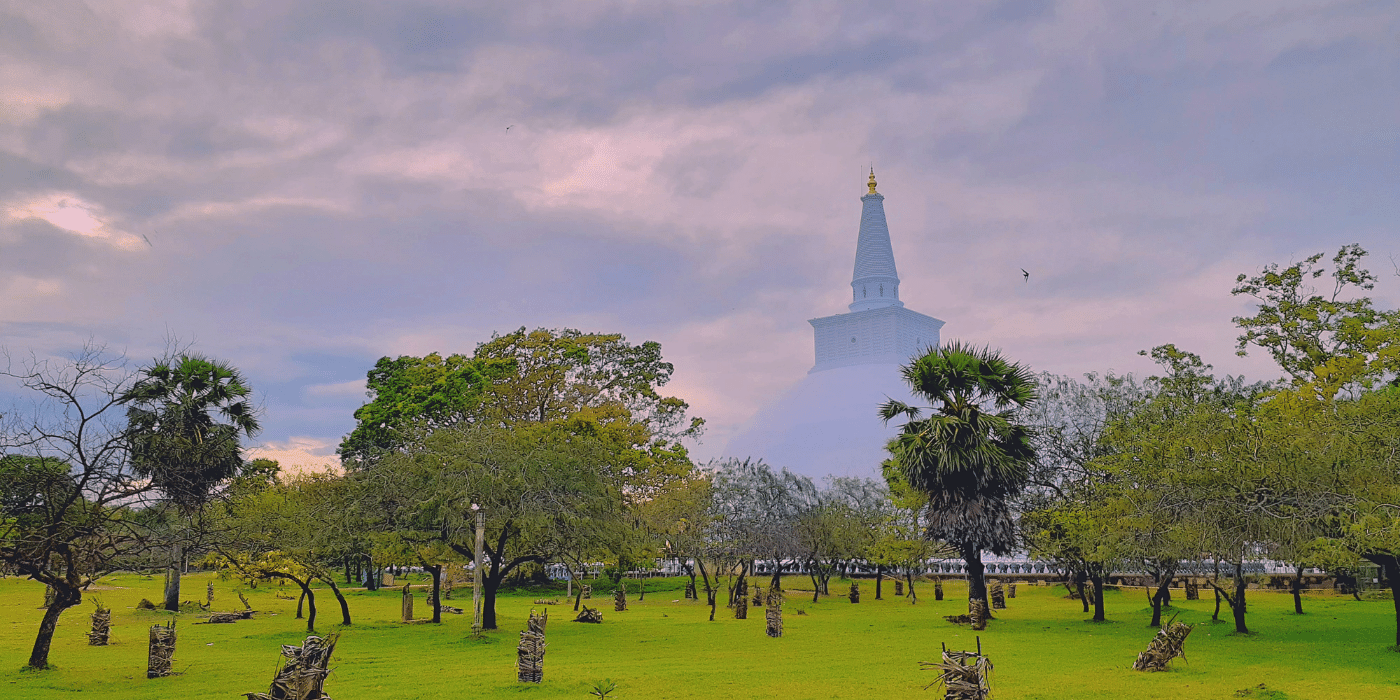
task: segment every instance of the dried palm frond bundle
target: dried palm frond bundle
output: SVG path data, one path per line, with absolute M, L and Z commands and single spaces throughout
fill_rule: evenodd
M 574 621 L 577 622 L 592 623 L 596 624 L 602 622 L 602 616 L 600 610 L 588 607 L 585 605 Z
M 244 693 L 246 700 L 331 700 L 323 691 L 324 681 L 330 672 L 329 663 L 339 636 L 334 634 L 326 637 L 308 636 L 301 646 L 283 645 L 281 665 L 267 693 Z
M 1176 622 L 1175 618 L 1162 627 L 1150 642 L 1147 649 L 1139 654 L 1133 665 L 1134 670 L 1145 671 L 1166 671 L 1171 660 L 1179 656 L 1185 659 L 1184 644 L 1193 628 L 1188 624 Z
M 696 587 L 693 581 L 686 583 L 684 591 L 684 598 L 690 600 L 697 599 Z
M 921 670 L 936 670 L 940 673 L 938 679 L 928 685 L 925 689 L 941 684 L 945 689 L 945 697 L 949 700 L 983 700 L 990 695 L 989 677 L 993 667 L 989 659 L 981 653 L 980 636 L 977 641 L 978 652 L 949 651 L 944 644 L 941 662 L 920 662 Z
M 538 614 L 532 609 L 529 614 L 527 622 L 527 629 L 538 633 L 542 635 L 546 633 L 547 621 L 548 614 L 546 610 Z
M 1005 609 L 1006 607 L 1004 590 L 1002 584 L 998 583 L 994 583 L 990 588 L 992 609 Z
M 1185 592 L 1186 600 L 1199 600 L 1199 589 L 1195 579 L 1188 578 L 1185 583 Z
M 858 583 L 853 581 L 850 586 L 850 590 L 848 596 L 851 603 L 860 603 L 860 592 Z
M 214 624 L 222 624 L 233 623 L 240 619 L 246 619 L 241 613 L 235 612 L 217 612 L 209 615 L 207 619 L 207 623 Z
M 557 605 L 561 602 L 557 599 L 536 599 L 533 604 L 540 605 Z
M 463 608 L 459 608 L 440 604 L 439 607 L 440 612 L 455 614 L 464 614 Z
M 206 597 L 205 608 L 207 609 L 212 606 L 214 598 L 214 589 L 212 580 L 207 583 L 206 590 Z
M 1016 599 L 1016 592 L 1017 584 L 1013 583 L 1007 584 L 1007 597 L 1012 599 Z
M 614 595 L 614 603 L 615 611 L 624 611 L 627 609 L 626 590 L 625 583 L 616 589 Z
M 147 675 L 148 679 L 163 677 L 171 675 L 176 642 L 175 622 L 171 621 L 168 625 L 155 625 L 150 628 L 148 652 L 148 666 Z
M 517 651 L 517 660 L 518 682 L 541 683 L 543 678 L 543 660 L 546 644 L 544 631 L 535 631 L 535 618 L 533 613 L 527 630 L 521 632 L 521 638 Z
M 406 584 L 403 589 L 402 594 L 402 601 L 401 616 L 403 622 L 412 622 L 414 618 L 414 612 L 413 607 L 414 603 L 413 594 L 412 595 L 410 584 Z
M 767 636 L 777 638 L 783 636 L 783 619 L 781 603 L 774 605 L 770 604 L 765 610 L 766 632 Z
M 152 602 L 144 598 L 136 605 L 136 609 L 145 610 L 154 610 L 155 606 Z
M 748 602 L 747 597 L 737 597 L 732 606 L 735 619 L 743 620 L 747 618 Z
M 582 585 L 582 599 L 591 599 L 592 594 L 592 590 L 591 586 L 587 585 Z
M 934 591 L 935 597 L 935 601 L 941 601 L 944 597 L 944 593 L 941 579 L 935 579 L 934 583 L 935 587 Z
M 99 601 L 93 601 L 96 608 L 91 617 L 91 630 L 89 634 L 89 646 L 106 646 L 109 642 L 111 610 L 103 607 Z
M 755 585 L 754 590 L 754 594 L 752 598 L 752 604 L 755 606 L 763 606 L 763 592 L 761 587 Z
M 299 596 L 280 592 L 276 592 L 278 593 L 274 593 L 274 597 L 277 599 L 290 601 L 293 600 L 299 600 Z
M 896 580 L 894 583 L 895 596 L 904 596 L 904 583 L 900 580 Z

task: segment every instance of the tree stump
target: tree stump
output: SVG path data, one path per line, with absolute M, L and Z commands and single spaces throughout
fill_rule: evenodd
M 896 596 L 904 596 L 904 582 L 901 580 L 896 580 L 894 583 L 894 590 Z
M 592 594 L 592 590 L 590 585 L 583 585 L 581 590 L 582 590 L 581 596 L 583 600 L 591 599 Z
M 531 609 L 526 630 L 521 633 L 521 639 L 517 651 L 517 660 L 518 682 L 542 683 L 543 675 L 543 660 L 546 645 L 545 636 L 547 621 L 547 612 L 541 616 Z
M 734 612 L 734 618 L 738 620 L 742 620 L 747 618 L 748 600 L 746 596 L 736 598 L 732 607 Z
M 106 646 L 109 642 L 111 610 L 103 607 L 99 602 L 94 601 L 96 609 L 91 616 L 91 630 L 88 636 L 90 646 Z
M 1199 600 L 1199 589 L 1195 579 L 1188 578 L 1185 582 L 1185 594 L 1186 600 Z
M 206 597 L 205 608 L 209 609 L 212 605 L 214 598 L 214 589 L 212 580 L 207 583 L 206 590 Z
M 339 636 L 334 634 L 326 637 L 307 636 L 302 646 L 283 645 L 280 666 L 267 693 L 244 693 L 246 700 L 331 700 L 323 691 L 323 685 L 329 673 L 329 662 Z
M 988 612 L 985 600 L 975 599 L 970 602 L 969 618 L 973 630 L 985 630 Z
M 989 659 L 981 654 L 980 637 L 978 637 L 978 652 L 963 651 L 959 652 L 949 651 L 944 645 L 941 662 L 920 662 L 921 670 L 939 670 L 939 678 L 924 689 L 940 684 L 946 689 L 945 697 L 949 700 L 983 700 L 990 696 L 989 676 L 993 668 Z
M 152 679 L 172 675 L 173 659 L 176 643 L 175 621 L 171 621 L 168 625 L 156 625 L 150 628 L 148 651 L 148 663 L 147 678 Z
M 762 588 L 758 586 L 754 586 L 754 594 L 752 600 L 752 605 L 756 607 L 763 605 L 763 595 Z
M 1013 583 L 1007 584 L 1007 597 L 1011 599 L 1016 598 L 1016 592 L 1017 584 Z
M 579 622 L 598 624 L 602 622 L 602 617 L 601 612 L 597 609 L 590 608 L 585 605 L 574 621 Z
M 1002 584 L 998 583 L 993 583 L 990 588 L 991 598 L 991 606 L 993 610 L 1006 609 L 1005 597 Z
M 614 603 L 615 611 L 624 611 L 627 609 L 626 590 L 625 583 L 616 589 L 614 595 Z
M 783 633 L 783 620 L 781 602 L 774 604 L 770 603 L 765 610 L 765 619 L 766 623 L 765 630 L 767 636 L 774 638 L 782 637 Z
M 452 599 L 454 587 L 454 581 L 451 575 L 449 573 L 444 579 L 441 585 L 441 594 L 443 599 L 448 600 Z
M 402 594 L 402 609 L 401 613 L 403 622 L 407 623 L 413 621 L 414 617 L 414 602 L 413 595 L 411 591 L 410 584 L 406 584 L 403 589 Z
M 850 590 L 848 596 L 851 603 L 860 603 L 860 592 L 858 583 L 853 581 L 850 586 Z
M 1178 656 L 1184 658 L 1184 643 L 1192 630 L 1191 626 L 1173 620 L 1159 630 L 1145 651 L 1140 653 L 1133 665 L 1134 670 L 1145 671 L 1166 671 L 1170 662 Z
M 941 579 L 937 579 L 933 582 L 935 586 L 934 591 L 935 601 L 942 601 L 944 598 L 944 593 Z
M 697 599 L 696 587 L 694 582 L 687 582 L 684 591 L 684 599 L 693 600 Z

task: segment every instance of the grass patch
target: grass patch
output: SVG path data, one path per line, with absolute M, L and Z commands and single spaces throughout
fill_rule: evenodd
M 946 623 L 941 616 L 965 612 L 965 586 L 948 581 L 945 601 L 936 602 L 922 584 L 917 606 L 885 589 L 886 600 L 875 600 L 870 584 L 858 605 L 834 595 L 815 603 L 795 592 L 788 601 L 784 638 L 766 638 L 761 610 L 750 609 L 749 620 L 736 620 L 721 606 L 712 624 L 704 602 L 679 600 L 683 581 L 648 581 L 646 602 L 635 599 L 636 581 L 629 582 L 629 611 L 616 613 L 596 584 L 594 605 L 603 605 L 602 625 L 576 624 L 560 590 L 539 587 L 501 597 L 498 608 L 499 630 L 471 640 L 471 615 L 444 615 L 443 625 L 399 624 L 400 589 L 346 591 L 355 625 L 341 629 L 339 608 L 328 589 L 318 589 L 318 630 L 343 632 L 326 690 L 337 698 L 587 698 L 600 678 L 617 683 L 611 698 L 706 700 L 761 697 L 857 699 L 922 696 L 932 673 L 918 671 L 919 660 L 937 660 L 941 642 L 960 649 L 975 647 L 973 631 Z M 1387 646 L 1395 633 L 1392 603 L 1313 593 L 1304 601 L 1306 615 L 1293 615 L 1290 595 L 1250 590 L 1250 636 L 1233 635 L 1231 624 L 1209 625 L 1214 600 L 1178 601 L 1166 616 L 1201 626 L 1187 642 L 1187 658 L 1165 674 L 1134 673 L 1129 666 L 1155 633 L 1140 589 L 1106 592 L 1109 624 L 1090 624 L 1078 601 L 1063 599 L 1065 589 L 1023 586 L 980 637 L 995 666 L 993 689 L 999 699 L 1120 698 L 1374 698 L 1400 694 L 1400 657 Z M 134 574 L 104 578 L 98 595 L 113 612 L 111 647 L 88 647 L 89 602 L 64 612 L 52 647 L 52 671 L 22 672 L 42 614 L 43 586 L 22 579 L 0 579 L 0 698 L 67 699 L 75 692 L 112 699 L 224 699 L 267 688 L 276 668 L 280 644 L 298 644 L 305 634 L 305 621 L 294 619 L 296 601 L 275 597 L 295 592 L 295 587 L 263 586 L 251 590 L 234 581 L 215 579 L 215 611 L 242 609 L 235 592 L 243 592 L 259 612 L 254 619 L 221 625 L 196 624 L 196 614 L 136 611 L 140 598 L 157 599 L 161 580 Z M 544 684 L 534 687 L 515 683 L 515 645 L 531 607 L 550 609 Z M 172 617 L 178 620 L 177 677 L 149 680 L 144 677 L 147 628 Z M 208 575 L 186 577 L 187 598 L 203 600 Z M 470 590 L 459 589 L 455 605 L 470 608 Z M 560 606 L 531 606 L 540 597 L 559 597 Z M 792 577 L 787 585 L 802 589 L 806 578 Z M 420 589 L 417 609 L 424 616 L 427 604 Z

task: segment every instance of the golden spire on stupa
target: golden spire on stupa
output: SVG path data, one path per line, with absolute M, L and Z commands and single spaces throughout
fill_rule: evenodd
M 876 194 L 876 180 L 873 171 L 873 167 L 872 165 L 868 181 L 868 186 L 869 190 L 868 194 Z

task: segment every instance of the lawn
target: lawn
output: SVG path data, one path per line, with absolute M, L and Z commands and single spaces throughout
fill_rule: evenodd
M 612 698 L 701 699 L 780 697 L 788 699 L 942 697 L 925 687 L 934 673 L 919 670 L 918 660 L 937 660 L 941 642 L 958 649 L 975 647 L 974 633 L 941 618 L 965 610 L 965 586 L 950 582 L 947 601 L 933 602 L 931 586 L 921 583 L 918 605 L 894 598 L 887 584 L 885 600 L 875 601 L 873 581 L 864 581 L 859 605 L 833 595 L 815 604 L 794 590 L 785 609 L 785 637 L 766 638 L 761 609 L 751 609 L 749 620 L 735 620 L 722 606 L 714 623 L 703 604 L 680 600 L 679 581 L 651 582 L 646 599 L 620 613 L 602 596 L 603 625 L 574 624 L 570 606 L 547 606 L 551 614 L 543 685 L 517 685 L 513 665 L 519 632 L 538 592 L 507 596 L 499 604 L 500 629 L 479 640 L 470 639 L 470 615 L 447 615 L 442 625 L 399 623 L 400 591 L 348 592 L 354 625 L 341 629 L 339 610 L 328 590 L 318 594 L 320 632 L 343 632 L 326 690 L 338 700 L 438 698 L 586 698 L 592 682 L 611 677 L 619 686 Z M 980 638 L 994 665 L 993 696 L 1004 699 L 1097 698 L 1400 698 L 1400 655 L 1387 648 L 1395 632 L 1391 601 L 1358 601 L 1329 594 L 1308 594 L 1304 616 L 1294 615 L 1289 595 L 1250 591 L 1250 636 L 1233 635 L 1231 623 L 1210 623 L 1213 600 L 1177 601 L 1178 620 L 1199 625 L 1187 643 L 1188 659 L 1164 674 L 1133 672 L 1129 666 L 1155 632 L 1145 625 L 1150 616 L 1142 590 L 1110 591 L 1106 599 L 1111 622 L 1094 625 L 1062 588 L 1024 587 Z M 88 647 L 86 641 L 90 603 L 64 613 L 50 654 L 53 671 L 23 671 L 41 615 L 42 586 L 19 579 L 0 579 L 0 697 L 41 700 L 70 697 L 224 699 L 267 688 L 277 666 L 280 645 L 300 643 L 306 622 L 294 619 L 296 601 L 278 598 L 296 589 L 265 585 L 251 591 L 235 581 L 215 579 L 215 610 L 240 609 L 235 592 L 244 591 L 258 612 L 254 619 L 229 625 L 200 624 L 196 614 L 179 614 L 176 678 L 145 679 L 147 628 L 173 615 L 134 609 L 141 597 L 156 599 L 161 580 L 130 574 L 110 577 L 91 593 L 113 608 L 112 646 Z M 208 575 L 186 577 L 186 597 L 203 599 Z M 470 609 L 469 591 L 460 590 L 455 604 Z M 416 605 L 421 616 L 427 606 L 421 591 Z M 795 577 L 787 585 L 811 584 Z

